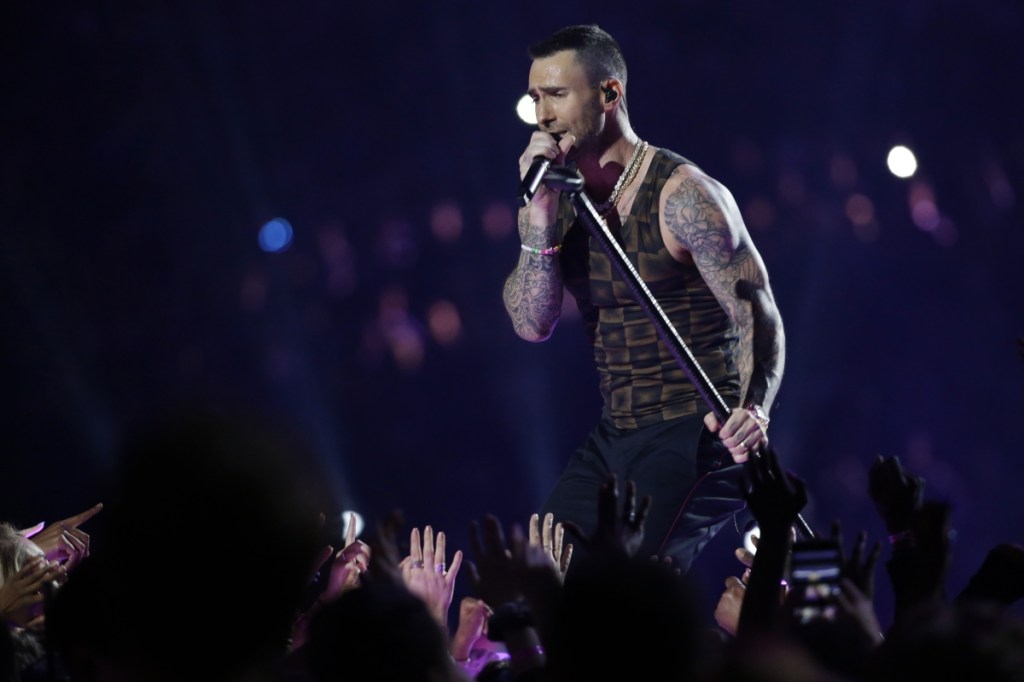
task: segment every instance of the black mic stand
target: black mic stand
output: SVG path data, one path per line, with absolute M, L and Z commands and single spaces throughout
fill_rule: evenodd
M 637 301 L 651 320 L 659 337 L 683 369 L 720 424 L 724 424 L 732 411 L 698 363 L 685 343 L 626 255 L 605 222 L 583 190 L 584 181 L 581 175 L 574 169 L 563 166 L 549 166 L 543 177 L 544 184 L 554 189 L 567 193 L 576 209 L 577 215 L 588 229 L 598 240 L 615 268 L 628 285 Z M 811 539 L 817 537 L 801 515 L 797 514 L 796 521 L 799 529 L 806 538 Z M 754 451 L 753 456 L 760 456 L 760 452 Z

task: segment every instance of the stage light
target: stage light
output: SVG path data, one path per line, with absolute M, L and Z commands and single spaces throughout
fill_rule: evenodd
M 530 96 L 524 94 L 517 103 L 516 110 L 519 117 L 522 121 L 530 125 L 536 125 L 537 122 L 534 102 Z
M 427 319 L 431 335 L 440 346 L 451 346 L 460 338 L 462 331 L 460 316 L 456 307 L 452 302 L 445 300 L 439 300 L 432 304 L 428 310 Z
M 484 209 L 481 221 L 485 235 L 491 239 L 499 240 L 511 235 L 516 226 L 516 216 L 508 205 L 502 202 L 494 201 Z
M 431 230 L 434 237 L 441 242 L 455 242 L 459 237 L 463 229 L 463 218 L 461 209 L 456 202 L 441 202 L 434 206 L 431 217 Z
M 902 145 L 897 145 L 890 150 L 887 157 L 887 164 L 890 171 L 899 178 L 908 178 L 913 176 L 917 169 L 917 161 L 915 156 L 910 149 Z
M 291 243 L 293 232 L 291 224 L 286 220 L 282 218 L 274 218 L 263 225 L 259 232 L 258 240 L 261 249 L 266 252 L 279 252 L 285 250 Z
M 751 555 L 756 554 L 756 540 L 760 535 L 760 528 L 756 524 L 752 524 L 745 532 L 743 536 L 743 546 Z
M 849 196 L 845 205 L 845 212 L 848 219 L 853 224 L 859 226 L 870 225 L 875 219 L 875 213 L 873 203 L 866 195 L 856 193 Z

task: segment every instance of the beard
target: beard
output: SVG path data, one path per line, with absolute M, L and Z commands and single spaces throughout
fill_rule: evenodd
M 600 102 L 596 99 L 585 109 L 578 125 L 571 127 L 567 132 L 573 134 L 576 139 L 574 146 L 570 149 L 566 156 L 567 160 L 574 160 L 593 155 L 600 155 L 604 150 L 604 143 L 603 139 L 605 130 L 604 112 Z

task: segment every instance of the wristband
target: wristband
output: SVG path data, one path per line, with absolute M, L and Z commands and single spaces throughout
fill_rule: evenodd
M 561 249 L 561 244 L 557 244 L 553 246 L 544 249 L 528 246 L 524 244 L 520 247 L 524 251 L 536 255 L 542 255 L 549 256 L 558 254 Z

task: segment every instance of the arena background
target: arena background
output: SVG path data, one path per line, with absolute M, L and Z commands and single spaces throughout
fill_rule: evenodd
M 3 13 L 0 182 L 0 375 L 3 379 L 2 517 L 21 525 L 59 519 L 98 501 L 120 439 L 140 419 L 165 405 L 205 399 L 244 403 L 308 436 L 340 500 L 372 521 L 399 507 L 409 524 L 447 531 L 450 549 L 468 548 L 468 522 L 490 511 L 508 524 L 526 521 L 600 411 L 596 380 L 579 321 L 570 306 L 551 341 L 534 346 L 515 338 L 501 305 L 501 284 L 519 256 L 513 202 L 519 156 L 531 131 L 514 110 L 527 85 L 527 45 L 565 24 L 596 22 L 620 39 L 630 68 L 627 102 L 640 137 L 685 154 L 732 189 L 769 270 L 789 341 L 785 378 L 773 414 L 771 437 L 786 465 L 806 480 L 812 498 L 803 515 L 819 531 L 838 518 L 847 532 L 885 538 L 865 489 L 872 458 L 895 455 L 927 480 L 927 495 L 953 504 L 954 554 L 948 589 L 957 593 L 994 543 L 1021 541 L 1023 359 L 1022 222 L 1024 6 L 1014 1 L 721 2 L 713 1 L 615 3 L 379 2 L 92 2 L 10 3 Z M 712 605 L 725 576 L 741 569 L 731 554 L 739 536 L 727 529 L 694 568 Z M 897 143 L 912 149 L 920 166 L 912 178 L 895 177 L 885 163 Z M 887 578 L 879 568 L 879 607 L 884 622 L 889 615 Z M 86 527 L 102 539 L 102 514 Z

